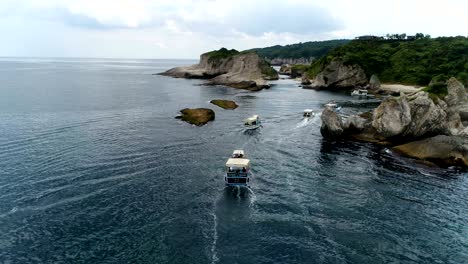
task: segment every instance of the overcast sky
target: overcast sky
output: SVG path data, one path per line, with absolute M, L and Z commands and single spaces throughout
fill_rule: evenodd
M 167 1 L 151 0 L 0 0 L 0 56 L 67 57 L 136 58 L 196 58 L 203 52 L 224 47 L 242 50 L 250 48 L 310 41 L 353 37 L 366 34 L 384 35 L 388 33 L 402 33 L 413 34 L 417 32 L 438 36 L 468 35 L 468 0 L 328 0 L 231 0 L 171 0 Z

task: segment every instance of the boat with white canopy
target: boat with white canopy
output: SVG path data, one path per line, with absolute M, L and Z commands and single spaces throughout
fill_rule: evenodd
M 254 115 L 244 120 L 244 125 L 245 129 L 250 130 L 256 129 L 260 127 L 261 127 L 261 121 L 258 115 Z
M 244 150 L 234 150 L 233 154 L 227 161 L 225 165 L 226 168 L 225 183 L 228 186 L 248 186 L 250 181 L 250 160 L 245 158 Z
M 351 95 L 354 96 L 363 97 L 367 97 L 368 95 L 368 91 L 364 89 L 356 89 L 352 91 Z
M 311 117 L 315 114 L 313 110 L 311 109 L 305 109 L 303 113 L 303 117 Z

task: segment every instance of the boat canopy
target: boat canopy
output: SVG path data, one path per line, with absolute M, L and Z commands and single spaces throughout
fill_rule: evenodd
M 234 150 L 233 152 L 233 156 L 236 155 L 242 155 L 243 156 L 244 155 L 244 151 L 242 150 Z
M 311 113 L 314 111 L 311 109 L 306 109 L 305 108 L 304 113 Z
M 249 123 L 254 122 L 258 120 L 258 115 L 253 115 L 253 116 L 246 119 L 245 122 L 245 123 Z
M 246 169 L 250 167 L 250 160 L 248 159 L 234 158 L 230 158 L 226 163 L 226 167 L 247 168 Z

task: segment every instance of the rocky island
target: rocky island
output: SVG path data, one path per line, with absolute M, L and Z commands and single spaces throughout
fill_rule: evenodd
M 240 52 L 236 50 L 228 50 L 222 47 L 222 49 L 205 53 L 200 56 L 200 62 L 194 65 L 174 68 L 159 74 L 161 75 L 179 78 L 207 79 L 206 85 L 225 85 L 235 88 L 253 90 L 260 90 L 268 87 L 267 80 L 274 80 L 278 79 L 278 74 L 265 60 L 261 58 L 254 52 Z

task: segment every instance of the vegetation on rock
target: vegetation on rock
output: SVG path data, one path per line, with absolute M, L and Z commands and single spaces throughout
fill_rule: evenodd
M 343 45 L 349 42 L 351 40 L 342 39 L 344 40 L 337 40 L 317 41 L 301 43 L 283 46 L 279 45 L 263 48 L 258 48 L 250 50 L 254 51 L 262 57 L 269 59 L 278 58 L 317 58 L 322 56 L 326 54 L 330 51 L 335 48 Z
M 339 47 L 312 63 L 307 70 L 307 77 L 312 79 L 328 65 L 333 59 L 340 59 L 347 65 L 356 64 L 362 67 L 369 78 L 372 74 L 377 74 L 382 82 L 389 82 L 416 85 L 427 85 L 435 75 L 446 80 L 450 77 L 455 77 L 467 86 L 468 82 L 468 37 L 460 37 L 420 38 L 414 40 L 388 39 L 354 40 L 345 45 Z
M 208 61 L 211 62 L 218 60 L 227 58 L 231 57 L 240 53 L 240 52 L 234 49 L 229 50 L 223 47 L 223 48 L 205 53 L 204 55 L 208 55 L 209 56 Z

